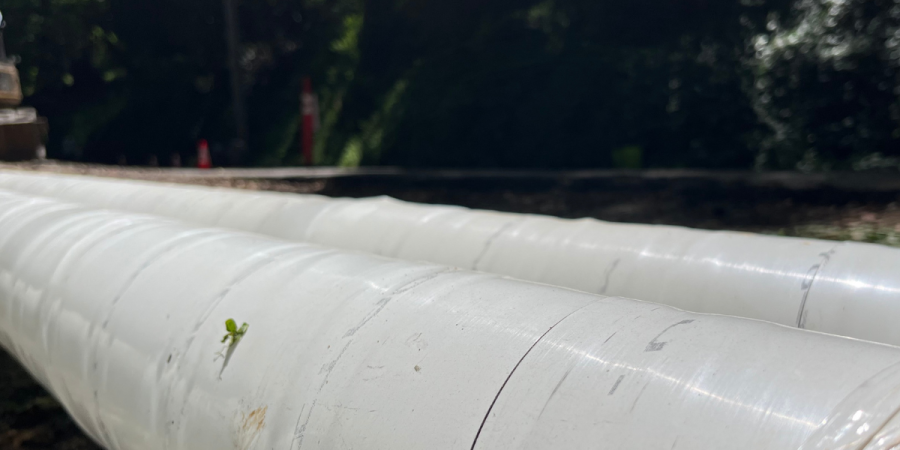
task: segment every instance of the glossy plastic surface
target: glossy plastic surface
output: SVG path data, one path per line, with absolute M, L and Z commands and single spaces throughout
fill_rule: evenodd
M 61 202 L 0 192 L 0 342 L 56 396 L 84 429 L 107 449 L 430 449 L 603 448 L 630 450 L 713 449 L 745 450 L 815 448 L 821 440 L 842 439 L 864 426 L 866 435 L 889 439 L 897 433 L 891 420 L 898 408 L 900 349 L 737 318 L 689 313 L 650 303 L 606 297 L 427 264 L 417 264 L 222 230 L 195 228 L 157 217 L 91 209 Z M 250 327 L 235 346 L 220 342 L 229 317 Z
M 711 232 L 677 227 L 616 224 L 589 219 L 567 220 L 541 216 L 478 211 L 457 207 L 418 205 L 385 198 L 360 199 L 329 199 L 317 196 L 231 190 L 83 177 L 0 171 L 0 187 L 103 207 L 158 214 L 199 224 L 257 232 L 280 238 L 362 251 L 414 261 L 425 261 L 483 271 L 595 293 L 641 299 L 697 312 L 740 316 L 841 335 L 900 345 L 900 330 L 894 318 L 900 316 L 900 281 L 895 268 L 900 266 L 900 250 L 875 245 L 777 237 L 731 232 Z

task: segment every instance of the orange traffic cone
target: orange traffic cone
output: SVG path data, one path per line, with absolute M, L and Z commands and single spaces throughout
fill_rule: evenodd
M 197 153 L 198 151 L 198 168 L 203 169 L 210 169 L 212 166 L 211 159 L 208 142 L 204 138 L 198 141 Z

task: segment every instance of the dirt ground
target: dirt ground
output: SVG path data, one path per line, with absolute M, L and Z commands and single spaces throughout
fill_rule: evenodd
M 474 208 L 550 215 L 573 218 L 592 217 L 608 221 L 676 225 L 715 230 L 734 230 L 825 239 L 858 241 L 900 246 L 900 189 L 895 189 L 899 177 L 879 175 L 882 181 L 873 184 L 864 176 L 848 176 L 849 182 L 837 183 L 823 182 L 821 177 L 788 174 L 778 177 L 709 174 L 661 175 L 633 174 L 575 178 L 563 176 L 542 178 L 490 176 L 361 176 L 325 178 L 290 177 L 285 179 L 226 176 L 195 176 L 188 172 L 57 163 L 0 164 L 0 169 L 35 170 L 49 172 L 114 177 L 238 188 L 352 197 L 384 195 L 415 202 L 460 205 Z M 0 352 L 0 449 L 45 449 L 86 450 L 99 448 L 82 434 L 54 399 L 48 394 L 7 354 Z M 842 181 L 842 176 L 827 178 Z
M 7 450 L 17 449 L 76 450 L 94 450 L 99 449 L 75 424 L 55 399 L 49 394 L 14 360 L 5 352 L 0 349 L 0 449 Z

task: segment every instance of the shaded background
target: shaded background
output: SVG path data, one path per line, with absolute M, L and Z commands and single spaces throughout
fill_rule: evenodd
M 320 101 L 322 126 L 316 138 L 317 161 L 322 164 L 424 167 L 649 168 L 675 167 L 824 170 L 897 169 L 900 159 L 900 4 L 893 0 L 492 0 L 262 0 L 240 2 L 240 81 L 247 100 L 250 135 L 247 152 L 238 164 L 266 166 L 299 164 L 299 96 L 302 76 L 311 76 Z M 147 164 L 154 158 L 164 166 L 176 152 L 190 165 L 198 138 L 210 139 L 215 162 L 220 164 L 234 135 L 222 0 L 7 0 L 3 5 L 8 51 L 20 55 L 26 102 L 51 120 L 50 158 L 90 162 Z

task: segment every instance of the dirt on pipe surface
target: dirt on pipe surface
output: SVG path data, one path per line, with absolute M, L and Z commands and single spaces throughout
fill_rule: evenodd
M 850 240 L 900 246 L 900 173 L 841 173 L 817 174 L 692 171 L 679 170 L 622 172 L 618 171 L 471 171 L 433 170 L 415 171 L 389 168 L 355 169 L 304 168 L 199 170 L 143 168 L 48 162 L 0 163 L 0 169 L 50 172 L 247 189 L 314 194 L 338 197 L 362 197 L 385 195 L 413 202 L 454 205 L 501 211 L 542 214 L 572 218 L 591 217 L 607 221 L 675 225 L 714 230 L 733 230 L 837 240 Z M 0 350 L 0 449 L 53 449 L 78 450 L 99 449 L 72 422 L 57 402 L 13 359 Z

